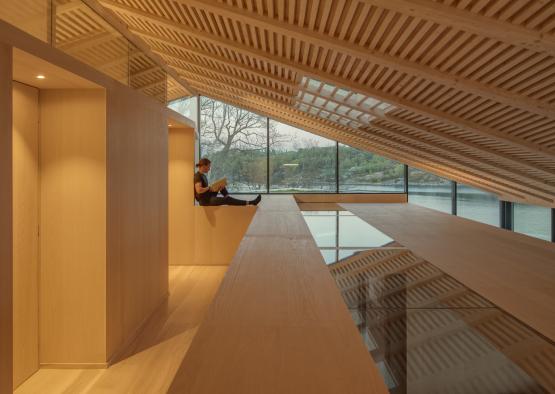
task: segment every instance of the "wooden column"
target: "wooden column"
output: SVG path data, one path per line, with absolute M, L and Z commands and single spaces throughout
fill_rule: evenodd
M 12 50 L 11 46 L 0 43 L 0 172 L 0 394 L 11 393 L 13 384 L 12 359 L 13 312 L 12 277 L 13 268 L 12 213 Z

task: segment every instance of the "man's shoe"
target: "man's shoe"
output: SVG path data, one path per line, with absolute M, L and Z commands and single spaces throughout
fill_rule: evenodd
M 261 196 L 259 193 L 258 195 L 255 199 L 250 201 L 249 205 L 258 205 L 261 201 Z

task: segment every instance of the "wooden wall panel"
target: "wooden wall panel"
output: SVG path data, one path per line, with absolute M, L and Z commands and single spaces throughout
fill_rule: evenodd
M 12 304 L 12 251 L 13 247 L 12 240 L 12 47 L 0 42 L 0 108 L 3 108 L 0 112 L 0 394 L 12 393 L 12 336 L 13 330 L 12 323 L 13 319 Z
M 194 265 L 229 265 L 231 262 L 248 228 L 257 209 L 255 206 L 226 206 L 206 207 L 194 206 L 194 253 L 192 263 Z
M 167 115 L 159 103 L 126 88 L 108 89 L 107 104 L 108 236 L 107 306 L 108 310 L 107 343 L 107 353 L 109 360 L 128 342 L 133 339 L 144 322 L 167 296 L 168 290 L 168 136 Z
M 41 223 L 40 246 L 41 259 L 40 312 L 40 362 L 46 365 L 72 364 L 103 365 L 106 358 L 105 350 L 106 224 L 106 185 L 105 92 L 101 90 L 47 90 L 40 93 L 41 118 L 40 140 L 41 152 Z
M 193 187 L 194 151 L 195 138 L 193 129 L 177 128 L 170 128 L 169 133 L 169 236 L 169 265 L 183 265 L 192 264 L 192 260 L 194 248 L 194 204 Z
M 38 248 L 39 202 L 39 116 L 38 89 L 14 81 L 13 88 L 13 244 L 13 298 L 14 318 L 13 327 L 14 331 L 13 346 L 17 350 L 14 354 L 14 387 L 17 387 L 37 370 L 39 366 L 38 345 Z

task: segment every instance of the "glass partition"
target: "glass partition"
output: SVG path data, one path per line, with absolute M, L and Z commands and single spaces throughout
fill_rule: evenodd
M 52 4 L 53 10 L 53 18 L 52 45 L 79 60 L 91 66 L 123 84 L 128 84 L 129 74 L 129 43 L 123 36 L 80 0 L 54 0 Z
M 447 213 L 452 213 L 452 185 L 451 181 L 421 170 L 410 167 L 408 171 L 408 202 Z
M 551 209 L 549 208 L 517 203 L 513 203 L 513 221 L 514 231 L 534 237 L 549 241 L 551 238 Z
M 201 157 L 208 157 L 212 162 L 212 169 L 209 175 L 210 182 L 226 175 L 228 182 L 228 191 L 233 192 L 239 192 L 246 193 L 266 191 L 267 183 L 267 156 L 266 152 L 267 140 L 267 118 L 258 115 L 240 108 L 233 106 L 205 97 L 200 98 L 200 143 Z
M 457 214 L 462 217 L 499 227 L 500 225 L 500 214 L 499 199 L 493 194 L 461 184 L 457 184 Z
M 375 154 L 357 149 L 343 144 L 339 144 L 339 192 L 348 193 L 404 193 L 404 168 L 403 164 Z
M 321 193 L 336 192 L 336 142 L 307 132 L 302 130 L 273 120 L 269 120 L 269 131 L 270 139 L 269 144 L 270 154 L 269 158 L 270 176 L 270 191 L 279 193 L 304 192 L 316 192 Z

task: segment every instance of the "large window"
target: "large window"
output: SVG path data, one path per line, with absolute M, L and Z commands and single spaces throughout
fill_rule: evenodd
M 346 193 L 379 193 L 404 192 L 404 166 L 400 163 L 372 153 L 353 148 L 347 145 L 339 144 L 339 191 Z
M 551 209 L 543 207 L 516 203 L 513 206 L 513 221 L 514 231 L 534 237 L 546 240 L 551 240 Z
M 270 119 L 269 125 L 270 129 L 270 192 L 336 192 L 336 146 L 335 142 Z
M 267 178 L 266 154 L 267 140 L 267 118 L 258 115 L 248 111 L 205 97 L 200 98 L 200 143 L 201 157 L 208 157 L 212 162 L 212 169 L 209 175 L 210 182 L 226 175 L 228 182 L 228 191 L 233 192 L 266 192 Z
M 457 184 L 457 213 L 459 216 L 495 226 L 500 226 L 500 212 L 499 199 L 494 195 L 465 185 Z
M 452 213 L 452 186 L 451 181 L 445 179 L 429 173 L 413 168 L 409 168 L 408 175 L 408 202 L 448 213 Z
M 197 120 L 197 101 L 198 99 L 195 95 L 194 97 L 190 97 L 178 99 L 171 102 L 168 105 L 169 108 L 192 120 L 196 122 Z

